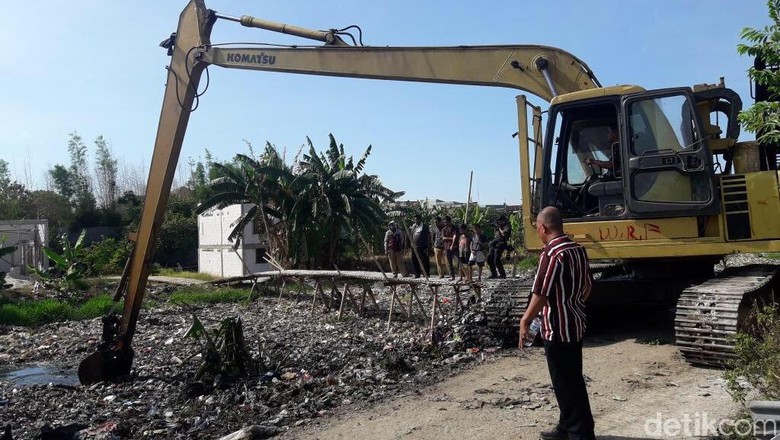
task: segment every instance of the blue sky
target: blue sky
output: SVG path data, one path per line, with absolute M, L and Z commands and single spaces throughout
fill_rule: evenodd
M 232 70 L 212 66 L 210 87 L 191 119 L 180 160 L 202 157 L 206 147 L 221 161 L 247 151 L 244 139 L 259 148 L 269 141 L 293 157 L 308 136 L 320 150 L 326 146 L 328 133 L 333 133 L 351 155 L 359 156 L 368 145 L 374 146 L 366 171 L 378 175 L 389 188 L 406 192 L 409 199 L 466 200 L 469 172 L 474 171 L 473 199 L 482 203 L 520 203 L 520 184 L 517 141 L 510 136 L 517 130 L 515 92 L 509 89 L 348 79 Z M 350 0 L 336 2 L 207 0 L 207 6 L 228 15 L 249 15 L 321 30 L 359 24 L 366 46 L 437 46 L 499 44 L 540 44 L 560 47 L 586 61 L 603 85 L 637 84 L 649 89 L 717 82 L 720 76 L 750 104 L 749 87 L 745 72 L 753 61 L 736 53 L 741 28 L 768 25 L 765 2 L 756 0 L 608 1 L 496 1 L 492 2 L 412 1 L 375 2 Z M 148 169 L 165 83 L 166 52 L 157 44 L 175 30 L 184 1 L 135 0 L 131 2 L 96 0 L 10 0 L 4 4 L 4 24 L 0 29 L 4 48 L 0 63 L 3 93 L 0 108 L 0 157 L 11 163 L 12 176 L 38 189 L 45 185 L 45 171 L 58 163 L 68 164 L 67 147 L 68 133 L 78 131 L 92 149 L 95 136 L 105 135 L 124 168 Z M 212 32 L 212 43 L 242 41 L 308 44 L 305 40 L 242 27 L 236 23 L 219 21 Z

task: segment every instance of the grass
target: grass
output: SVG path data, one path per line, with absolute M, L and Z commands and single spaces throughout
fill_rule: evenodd
M 780 253 L 776 252 L 772 252 L 768 253 L 764 253 L 762 256 L 766 258 L 773 259 L 780 259 Z
M 537 255 L 532 254 L 522 257 L 517 263 L 517 267 L 524 270 L 531 269 L 536 269 L 539 260 Z
M 112 297 L 108 295 L 98 295 L 79 305 L 75 305 L 69 302 L 51 299 L 25 302 L 6 302 L 0 306 L 0 324 L 28 326 L 37 326 L 49 323 L 72 320 L 89 319 L 101 316 L 107 313 L 113 305 Z
M 211 281 L 215 279 L 215 277 L 209 274 L 196 272 L 186 271 L 177 271 L 173 269 L 169 268 L 161 268 L 153 271 L 153 275 L 160 276 L 194 279 L 204 281 Z
M 112 295 L 102 294 L 93 297 L 83 302 L 66 301 L 51 299 L 32 301 L 21 301 L 0 297 L 0 325 L 11 325 L 33 327 L 55 322 L 90 319 L 106 315 L 114 306 Z M 190 286 L 181 288 L 166 297 L 167 301 L 174 304 L 196 305 L 201 304 L 234 303 L 250 300 L 250 289 L 220 288 L 215 288 L 203 286 Z M 121 312 L 123 306 L 121 302 L 116 305 L 115 310 Z M 152 303 L 151 298 L 143 303 L 149 307 Z
M 246 301 L 250 300 L 250 291 L 246 289 L 226 288 L 210 289 L 206 287 L 196 286 L 189 286 L 181 288 L 174 292 L 169 297 L 169 301 L 176 304 L 189 304 L 187 305 L 203 304 L 232 303 Z

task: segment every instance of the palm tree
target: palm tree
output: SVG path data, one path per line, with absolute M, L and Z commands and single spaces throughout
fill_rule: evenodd
M 250 222 L 257 221 L 267 238 L 272 251 L 281 259 L 288 258 L 284 251 L 288 248 L 287 235 L 283 233 L 285 227 L 283 223 L 285 219 L 284 210 L 295 203 L 289 191 L 291 181 L 295 180 L 291 169 L 281 157 L 275 147 L 268 143 L 263 153 L 258 160 L 243 154 L 236 155 L 232 163 L 213 163 L 216 175 L 222 176 L 211 181 L 209 185 L 212 196 L 198 207 L 195 213 L 199 214 L 215 207 L 220 209 L 233 204 L 254 204 L 237 222 L 227 238 L 237 247 L 240 245 L 243 230 Z
M 334 265 L 348 246 L 356 247 L 359 242 L 357 235 L 373 236 L 383 232 L 386 217 L 382 204 L 394 200 L 404 193 L 395 193 L 383 185 L 378 176 L 362 174 L 372 147 L 368 147 L 356 164 L 352 157 L 346 157 L 343 144 L 338 144 L 332 134 L 329 137 L 329 146 L 325 154 L 317 154 L 311 141 L 307 138 L 309 152 L 303 156 L 299 163 L 302 173 L 309 185 L 306 199 L 312 209 L 305 211 L 311 214 L 310 224 L 314 230 L 311 236 L 316 242 L 316 248 L 321 251 L 313 255 L 318 265 Z
M 214 164 L 220 177 L 211 182 L 210 187 L 215 195 L 198 207 L 198 214 L 214 207 L 222 208 L 231 204 L 246 203 L 255 205 L 236 224 L 228 238 L 238 246 L 243 229 L 253 220 L 265 232 L 276 258 L 290 267 L 317 267 L 332 268 L 347 247 L 358 244 L 357 233 L 373 236 L 382 232 L 385 218 L 382 204 L 403 194 L 394 192 L 383 186 L 377 176 L 363 175 L 364 165 L 371 150 L 370 145 L 357 163 L 345 154 L 343 145 L 337 144 L 334 137 L 329 135 L 330 145 L 325 154 L 317 154 L 311 140 L 307 138 L 309 152 L 295 159 L 292 166 L 288 165 L 275 147 L 268 143 L 259 160 L 245 155 L 237 155 L 231 164 Z

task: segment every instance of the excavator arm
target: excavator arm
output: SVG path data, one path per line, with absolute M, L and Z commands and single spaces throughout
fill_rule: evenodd
M 98 351 L 81 362 L 78 373 L 83 385 L 129 375 L 133 359 L 132 343 L 150 269 L 157 236 L 160 230 L 185 132 L 202 73 L 210 65 L 233 68 L 332 76 L 504 87 L 523 90 L 548 101 L 559 94 L 600 87 L 592 72 L 585 63 L 565 51 L 551 47 L 527 45 L 506 46 L 408 47 L 376 47 L 352 46 L 345 43 L 338 30 L 318 31 L 277 23 L 248 16 L 237 18 L 219 14 L 206 8 L 204 0 L 191 0 L 180 15 L 177 31 L 160 45 L 167 48 L 171 57 L 161 113 L 138 232 L 129 237 L 134 246 L 116 293 L 115 300 L 126 299 L 121 317 L 110 316 L 103 318 L 103 336 Z M 260 28 L 325 42 L 324 47 L 258 47 L 243 48 L 226 45 L 212 45 L 210 41 L 212 26 L 217 19 L 241 22 L 244 26 Z
M 556 95 L 598 87 L 586 65 L 568 53 L 552 47 L 525 45 L 434 47 L 373 47 L 335 46 L 300 48 L 235 48 L 209 47 L 201 49 L 196 55 L 198 62 L 230 68 L 331 76 L 406 81 L 503 87 L 520 89 L 549 101 Z

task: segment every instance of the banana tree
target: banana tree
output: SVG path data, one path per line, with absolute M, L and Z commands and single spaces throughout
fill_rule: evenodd
M 42 248 L 44 253 L 54 264 L 54 265 L 42 271 L 32 267 L 28 268 L 39 277 L 45 286 L 52 288 L 59 291 L 75 291 L 82 290 L 87 287 L 84 279 L 86 275 L 86 266 L 83 261 L 83 253 L 82 251 L 86 230 L 83 229 L 73 246 L 68 239 L 67 234 L 62 234 L 59 240 L 63 248 L 62 255 L 50 248 L 46 247 Z

